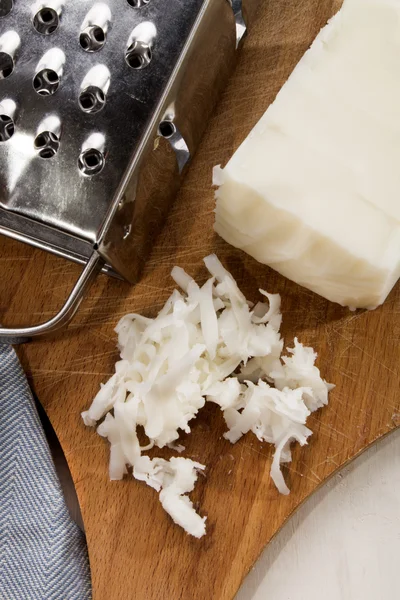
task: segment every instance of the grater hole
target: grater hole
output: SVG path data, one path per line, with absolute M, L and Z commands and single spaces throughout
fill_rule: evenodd
M 151 61 L 152 57 L 152 52 L 150 46 L 144 43 L 139 41 L 134 41 L 128 48 L 126 52 L 126 61 L 129 66 L 134 69 L 142 69 L 149 65 Z
M 38 135 L 35 141 L 35 147 L 36 149 L 43 148 L 46 144 L 46 139 L 44 134 L 39 134 L 41 135 Z
M 40 157 L 44 159 L 49 159 L 54 157 L 57 153 L 59 149 L 60 145 L 60 141 L 58 136 L 52 132 L 47 131 L 39 134 L 36 136 L 34 143 L 35 150 L 37 150 Z
M 173 122 L 172 122 L 168 120 L 165 120 L 160 123 L 159 128 L 159 132 L 161 136 L 167 139 L 171 138 L 176 132 L 176 128 Z
M 89 37 L 86 33 L 82 33 L 80 36 L 80 44 L 81 46 L 85 51 L 89 49 L 90 45 L 90 41 Z
M 33 81 L 33 85 L 35 90 L 39 95 L 44 96 L 49 96 L 55 94 L 58 89 L 60 83 L 58 74 L 54 70 L 50 69 L 44 69 L 38 73 L 37 73 Z
M 14 68 L 14 62 L 12 56 L 5 52 L 0 52 L 0 79 L 5 79 L 9 77 L 13 72 Z
M 9 140 L 14 134 L 15 130 L 15 126 L 12 118 L 7 115 L 0 115 L 0 142 L 5 142 Z
M 87 52 L 95 52 L 101 50 L 105 44 L 106 40 L 106 33 L 101 27 L 97 26 L 90 26 L 85 29 L 80 35 L 79 41 L 82 48 Z
M 94 86 L 92 86 L 81 92 L 79 99 L 79 103 L 82 110 L 87 113 L 94 114 L 100 112 L 103 108 L 106 102 L 106 98 L 104 93 L 101 89 Z
M 13 8 L 13 0 L 0 0 L 0 18 L 6 16 L 10 13 Z
M 56 151 L 52 149 L 48 148 L 50 149 L 43 149 L 39 152 L 39 156 L 44 159 L 49 159 L 54 157 L 56 153 Z
M 105 34 L 101 27 L 96 27 L 94 30 L 93 35 L 96 41 L 100 43 L 104 42 L 105 40 Z
M 54 18 L 52 13 L 51 10 L 46 9 L 42 9 L 40 15 L 42 22 L 48 23 L 53 21 Z
M 45 76 L 48 82 L 53 83 L 59 82 L 58 81 L 58 76 L 56 72 L 52 70 L 48 70 Z
M 78 162 L 80 171 L 87 176 L 91 176 L 99 174 L 102 170 L 105 163 L 105 159 L 103 153 L 97 149 L 93 148 L 83 151 L 81 154 Z
M 139 8 L 146 5 L 151 1 L 149 0 L 127 0 L 128 3 L 131 7 L 135 8 Z
M 59 25 L 59 17 L 57 12 L 53 8 L 44 7 L 35 14 L 34 18 L 33 23 L 36 30 L 41 34 L 46 35 L 50 35 L 56 31 Z

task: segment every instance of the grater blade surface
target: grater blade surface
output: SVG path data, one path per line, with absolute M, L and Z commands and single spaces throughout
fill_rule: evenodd
M 196 150 L 210 114 L 235 62 L 237 47 L 260 0 L 141 0 L 0 0 L 0 233 L 84 264 L 97 273 L 99 265 L 105 271 L 134 282 L 138 279 L 155 236 L 161 226 L 191 158 Z

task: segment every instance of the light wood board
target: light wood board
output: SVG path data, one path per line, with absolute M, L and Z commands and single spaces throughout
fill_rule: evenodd
M 261 551 L 295 509 L 337 469 L 377 439 L 400 425 L 399 358 L 400 320 L 400 287 L 395 288 L 384 306 L 371 313 L 347 311 L 290 282 L 224 243 L 213 232 L 213 192 L 211 188 L 212 165 L 225 162 L 259 119 L 321 27 L 339 6 L 339 0 L 265 0 L 257 23 L 245 45 L 235 73 L 222 98 L 162 234 L 155 246 L 142 281 L 134 288 L 101 275 L 69 330 L 51 339 L 20 347 L 19 353 L 33 387 L 44 406 L 64 448 L 77 489 L 87 532 L 95 600 L 231 600 Z M 294 460 L 284 474 L 292 491 L 289 497 L 280 496 L 269 479 L 272 449 L 249 435 L 233 446 L 223 439 L 224 422 L 217 408 L 206 407 L 194 425 L 192 435 L 183 441 L 187 456 L 207 464 L 207 478 L 200 478 L 192 497 L 207 519 L 208 536 L 199 541 L 189 537 L 171 523 L 151 489 L 129 478 L 117 483 L 108 482 L 108 444 L 81 423 L 80 412 L 88 407 L 101 382 L 111 375 L 118 356 L 113 329 L 120 316 L 133 311 L 153 316 L 164 303 L 173 288 L 169 273 L 176 263 L 201 280 L 206 276 L 201 259 L 214 250 L 237 279 L 249 299 L 258 300 L 258 287 L 283 294 L 284 336 L 289 345 L 295 336 L 319 350 L 319 366 L 325 378 L 337 384 L 328 407 L 309 419 L 314 433 L 307 447 L 294 449 Z M 62 260 L 2 239 L 0 243 L 0 313 L 3 324 L 36 323 L 58 310 L 81 269 Z

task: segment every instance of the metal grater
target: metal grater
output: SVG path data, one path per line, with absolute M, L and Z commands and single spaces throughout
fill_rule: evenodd
M 19 341 L 54 331 L 70 322 L 92 280 L 100 270 L 134 283 L 138 280 L 151 244 L 161 226 L 187 167 L 199 143 L 209 116 L 235 62 L 236 51 L 261 0 L 52 0 L 33 2 L 29 0 L 0 0 L 0 233 L 85 265 L 82 274 L 61 312 L 48 322 L 38 326 L 18 329 L 0 329 L 0 339 Z

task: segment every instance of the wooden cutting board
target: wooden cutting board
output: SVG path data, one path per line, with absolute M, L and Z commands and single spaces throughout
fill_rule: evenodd
M 36 342 L 18 349 L 23 365 L 60 438 L 74 478 L 87 531 L 95 600 L 231 600 L 261 551 L 295 509 L 343 464 L 400 424 L 399 360 L 400 320 L 400 287 L 395 288 L 384 306 L 373 312 L 351 313 L 299 287 L 222 242 L 213 232 L 213 192 L 210 185 L 212 165 L 225 162 L 256 123 L 320 28 L 339 6 L 339 0 L 265 0 L 257 23 L 245 45 L 235 74 L 226 90 L 160 239 L 156 243 L 142 281 L 134 288 L 101 275 L 69 330 L 47 341 Z M 80 412 L 88 406 L 102 382 L 112 374 L 117 357 L 113 329 L 120 316 L 133 311 L 154 316 L 173 289 L 169 271 L 177 263 L 201 280 L 206 277 L 201 258 L 214 250 L 237 279 L 249 299 L 256 300 L 259 286 L 282 294 L 285 338 L 289 345 L 295 335 L 320 352 L 319 365 L 324 377 L 336 384 L 329 406 L 309 419 L 314 433 L 308 447 L 294 449 L 293 463 L 284 472 L 292 491 L 289 497 L 280 496 L 269 479 L 272 449 L 249 435 L 233 446 L 222 438 L 224 424 L 217 407 L 206 407 L 194 425 L 192 435 L 184 440 L 186 455 L 207 465 L 207 478 L 200 478 L 192 498 L 207 517 L 208 536 L 199 541 L 185 535 L 163 511 L 153 490 L 129 478 L 122 482 L 108 482 L 108 444 L 81 423 Z M 0 243 L 0 312 L 3 324 L 36 323 L 53 314 L 60 307 L 79 271 L 77 266 L 3 239 Z

